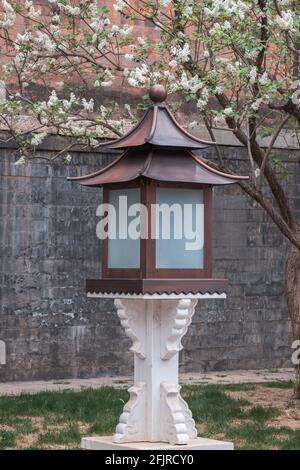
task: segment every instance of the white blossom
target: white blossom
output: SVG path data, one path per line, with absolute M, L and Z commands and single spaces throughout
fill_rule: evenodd
M 70 129 L 75 136 L 81 136 L 85 135 L 86 131 L 84 125 L 82 124 L 76 124 L 73 122 L 71 122 Z
M 126 7 L 126 3 L 122 0 L 117 0 L 115 4 L 113 4 L 113 8 L 118 12 L 122 12 L 125 7 Z
M 76 101 L 76 97 L 74 93 L 70 93 L 70 98 L 69 100 L 65 99 L 63 99 L 62 104 L 64 110 L 67 111 L 71 109 L 74 103 L 75 105 Z
M 228 116 L 229 117 L 234 115 L 234 112 L 232 108 L 230 107 L 226 107 L 223 112 L 225 116 Z
M 226 30 L 230 30 L 232 27 L 231 23 L 227 20 L 223 23 L 223 28 Z
M 190 51 L 190 47 L 188 43 L 186 43 L 182 46 L 180 45 L 176 45 L 172 47 L 171 47 L 170 51 L 172 56 L 178 61 L 182 62 L 183 63 L 188 62 L 190 57 L 191 52 Z
M 192 5 L 184 4 L 182 4 L 182 8 L 181 13 L 182 16 L 188 18 L 193 14 L 193 9 Z
M 72 156 L 69 154 L 67 154 L 64 159 L 67 164 L 70 164 L 72 160 Z
M 253 50 L 246 50 L 245 53 L 245 57 L 248 59 L 253 59 L 255 58 L 257 53 L 255 49 Z
M 125 54 L 125 59 L 131 61 L 135 60 L 134 59 L 134 58 L 133 54 L 127 54 L 129 53 Z
M 93 112 L 94 108 L 94 100 L 91 98 L 88 102 L 84 97 L 82 100 L 82 104 L 85 111 L 89 112 Z
M 193 121 L 189 123 L 189 127 L 190 129 L 194 129 L 198 124 L 197 121 Z
M 35 43 L 41 47 L 41 48 L 46 50 L 50 52 L 52 52 L 56 49 L 56 45 L 55 42 L 52 41 L 48 35 L 40 31 L 37 31 L 35 41 Z
M 215 94 L 218 94 L 219 95 L 223 93 L 223 91 L 224 91 L 222 86 L 221 85 L 217 85 L 219 86 L 216 86 L 215 90 Z
M 173 59 L 169 62 L 169 66 L 173 68 L 177 67 L 178 63 L 175 59 Z
M 221 17 L 225 14 L 232 16 L 233 15 L 237 16 L 241 20 L 243 20 L 250 8 L 246 1 L 239 0 L 213 0 L 211 8 L 205 7 L 204 12 L 207 16 L 215 18 L 215 19 Z
M 163 73 L 164 77 L 171 81 L 174 81 L 175 79 L 175 75 L 168 70 L 165 70 Z
M 197 102 L 196 106 L 201 110 L 204 110 L 207 104 L 207 100 L 203 99 L 199 99 Z
M 16 15 L 12 6 L 8 1 L 4 0 L 2 0 L 2 6 L 4 11 L 2 16 L 2 20 L 0 20 L 0 28 L 8 28 L 14 25 L 16 19 Z
M 215 126 L 219 126 L 217 125 L 223 126 L 227 123 L 226 122 L 224 118 L 224 116 L 218 115 L 213 118 L 213 122 Z
M 55 91 L 54 89 L 51 93 L 51 94 L 48 100 L 47 105 L 48 107 L 52 107 L 56 105 L 58 102 L 59 101 Z
M 263 101 L 263 98 L 259 98 L 253 102 L 251 106 L 252 110 L 257 111 L 258 111 Z
M 51 19 L 51 21 L 53 24 L 57 24 L 60 23 L 60 16 L 58 14 L 54 14 Z
M 210 34 L 212 35 L 216 32 L 221 29 L 221 27 L 220 23 L 216 22 L 215 22 L 213 26 L 209 31 Z
M 144 37 L 139 36 L 137 39 L 139 44 L 142 46 L 144 46 L 148 43 L 147 42 Z
M 132 32 L 133 28 L 133 27 L 128 25 L 124 25 L 122 29 L 121 27 L 119 30 L 119 34 L 122 36 L 127 36 Z
M 292 29 L 294 24 L 293 15 L 291 11 L 289 10 L 285 12 L 283 11 L 280 16 L 279 14 L 275 19 L 275 22 L 280 28 L 284 30 L 288 30 Z
M 267 72 L 264 72 L 262 76 L 259 79 L 259 83 L 262 85 L 267 85 L 270 81 L 268 77 L 268 76 Z
M 93 147 L 94 147 L 98 146 L 99 142 L 95 139 L 91 137 L 90 136 L 89 141 L 90 145 Z
M 178 91 L 179 87 L 177 81 L 173 81 L 175 82 L 170 83 L 169 87 L 169 91 L 170 93 L 174 93 Z
M 4 80 L 0 80 L 0 105 L 2 105 L 6 103 L 6 99 L 7 99 L 6 95 L 6 91 L 5 82 Z
M 110 79 L 110 80 L 114 78 L 114 76 L 109 69 L 105 69 L 104 74 L 104 75 L 106 79 Z
M 190 78 L 188 78 L 185 72 L 183 72 L 179 84 L 181 88 L 182 89 L 188 92 L 192 93 L 196 93 L 202 88 L 203 88 L 204 83 L 200 80 L 199 76 L 196 75 Z
M 31 145 L 36 146 L 40 145 L 44 139 L 47 135 L 47 133 L 46 132 L 42 132 L 40 133 L 34 134 L 30 141 L 31 143 Z
M 143 86 L 149 84 L 150 80 L 149 79 L 149 70 L 146 64 L 143 64 L 139 67 L 137 67 L 131 70 L 126 69 L 125 74 L 125 76 L 128 76 L 128 82 L 132 87 Z M 155 78 L 154 75 L 153 73 L 153 78 Z
M 28 13 L 28 17 L 31 19 L 35 19 L 41 16 L 41 9 L 37 9 L 37 11 L 32 5 L 29 9 Z
M 250 70 L 249 75 L 250 79 L 250 83 L 254 84 L 257 78 L 257 69 L 258 68 L 254 67 Z
M 68 14 L 72 16 L 79 16 L 81 12 L 80 7 L 72 7 L 72 6 L 67 4 L 59 3 L 60 8 L 63 10 Z
M 55 36 L 59 36 L 60 32 L 60 28 L 56 25 L 51 24 L 53 25 L 50 26 L 50 30 L 54 37 Z
M 32 41 L 32 35 L 30 31 L 25 31 L 24 34 L 20 34 L 20 32 L 17 36 L 17 39 L 18 43 L 25 44 L 31 41 Z
M 135 78 L 131 77 L 129 77 L 128 80 L 129 85 L 133 87 L 137 87 L 138 86 L 138 82 Z
M 13 164 L 17 166 L 18 165 L 22 165 L 26 163 L 26 158 L 24 155 L 22 156 Z

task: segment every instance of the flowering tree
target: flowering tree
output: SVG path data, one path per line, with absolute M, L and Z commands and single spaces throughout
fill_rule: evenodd
M 97 0 L 80 1 L 50 0 L 48 6 L 36 7 L 40 3 L 27 0 L 21 4 L 2 0 L 3 12 L 0 18 L 0 38 L 6 51 L 6 60 L 1 76 L 6 96 L 0 101 L 0 121 L 20 149 L 19 164 L 32 157 L 34 148 L 51 132 L 66 136 L 69 142 L 62 151 L 51 158 L 62 156 L 69 160 L 68 152 L 76 142 L 97 148 L 100 140 L 109 132 L 117 135 L 122 132 L 120 114 L 116 102 L 106 107 L 95 99 L 97 90 L 107 87 L 129 86 L 143 89 L 156 82 L 164 83 L 170 93 L 181 93 L 195 110 L 192 125 L 198 124 L 205 125 L 213 141 L 217 127 L 227 128 L 247 150 L 250 180 L 241 184 L 243 190 L 255 200 L 269 215 L 289 242 L 289 250 L 286 266 L 286 290 L 294 339 L 300 339 L 300 223 L 284 189 L 284 173 L 274 147 L 278 137 L 288 128 L 289 138 L 299 144 L 300 102 L 299 60 L 300 56 L 300 7 L 295 0 L 116 0 L 110 8 L 99 6 Z M 155 27 L 155 38 L 138 37 L 136 20 L 145 21 Z M 218 166 L 230 172 L 230 163 L 217 144 Z M 31 117 L 30 127 L 20 128 L 20 117 L 25 114 Z M 300 367 L 297 365 L 295 394 L 300 399 Z M 60 94 L 53 89 L 54 80 L 61 80 L 66 88 Z M 22 31 L 16 32 L 15 24 L 26 24 Z M 127 117 L 134 120 L 129 106 L 126 107 Z M 263 137 L 267 138 L 267 145 L 260 144 Z M 38 85 L 41 95 L 34 93 Z M 113 119 L 117 112 L 120 120 Z
M 121 52 L 130 42 L 129 35 L 133 29 L 127 25 L 121 26 L 111 24 L 108 8 L 98 6 L 96 1 L 66 2 L 49 1 L 50 5 L 42 11 L 34 5 L 40 2 L 25 1 L 21 4 L 2 0 L 3 13 L 0 17 L 0 40 L 5 51 L 5 60 L 0 78 L 5 89 L 4 96 L 0 102 L 0 120 L 2 125 L 9 133 L 8 140 L 14 140 L 18 146 L 20 158 L 16 164 L 21 164 L 34 155 L 34 150 L 45 138 L 50 133 L 76 138 L 76 142 L 72 139 L 60 153 L 52 156 L 52 158 L 63 156 L 68 162 L 71 158 L 68 152 L 76 143 L 97 147 L 99 140 L 109 132 L 120 136 L 122 131 L 121 121 L 111 121 L 116 108 L 116 103 L 112 103 L 107 108 L 96 100 L 93 92 L 101 87 L 110 87 L 117 73 L 122 71 L 121 62 Z M 62 85 L 65 89 L 60 98 L 57 91 Z M 27 123 L 23 126 L 24 116 L 28 116 Z

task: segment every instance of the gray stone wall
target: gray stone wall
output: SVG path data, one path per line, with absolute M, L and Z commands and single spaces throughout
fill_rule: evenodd
M 111 301 L 87 300 L 85 296 L 85 278 L 100 277 L 100 243 L 95 234 L 96 220 L 95 211 L 101 200 L 101 190 L 83 188 L 66 180 L 67 175 L 85 174 L 93 171 L 112 159 L 113 155 L 73 152 L 73 164 L 50 163 L 38 158 L 23 166 L 14 166 L 13 150 L 1 148 L 0 156 L 0 338 L 6 342 L 7 364 L 0 366 L 0 380 L 57 379 L 67 377 L 84 377 L 115 374 L 129 374 L 132 370 L 133 355 L 128 352 L 129 342 L 122 330 Z M 214 201 L 214 276 L 229 277 L 230 285 L 227 300 L 201 301 L 184 342 L 185 348 L 181 355 L 181 370 L 185 372 L 229 369 L 270 368 L 290 365 L 291 339 L 283 288 L 283 274 L 286 245 L 278 230 L 258 206 L 234 186 L 216 190 Z M 297 162 L 298 153 L 280 151 L 288 176 L 285 183 L 300 218 L 300 179 Z M 244 171 L 244 149 L 227 147 L 225 151 L 230 153 L 234 166 Z M 42 157 L 48 153 L 46 149 L 40 152 Z

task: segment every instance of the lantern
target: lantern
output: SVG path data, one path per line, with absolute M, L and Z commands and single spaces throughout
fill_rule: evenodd
M 189 134 L 177 122 L 163 102 L 166 97 L 165 89 L 160 85 L 151 87 L 150 96 L 154 104 L 147 111 L 139 124 L 124 137 L 105 145 L 111 149 L 119 149 L 124 151 L 114 162 L 90 175 L 70 179 L 90 187 L 103 187 L 103 203 L 111 208 L 107 217 L 107 238 L 103 240 L 102 255 L 102 280 L 87 280 L 87 293 L 112 293 L 122 292 L 130 294 L 197 292 L 212 291 L 224 291 L 226 284 L 225 280 L 212 279 L 212 186 L 232 184 L 243 178 L 223 173 L 206 164 L 203 159 L 193 154 L 192 150 L 204 149 L 213 143 L 201 140 Z
M 192 152 L 214 144 L 192 136 L 180 126 L 164 103 L 167 93 L 162 85 L 154 85 L 149 92 L 153 103 L 135 128 L 122 138 L 103 144 L 106 148 L 122 150 L 120 156 L 110 164 L 89 175 L 69 178 L 85 186 L 103 189 L 103 202 L 97 214 L 103 217 L 100 223 L 102 243 L 102 279 L 87 280 L 86 289 L 88 297 L 101 298 L 114 297 L 118 314 L 127 334 L 133 342 L 131 349 L 135 355 L 135 373 L 134 386 L 129 389 L 131 399 L 125 406 L 114 436 L 103 438 L 83 438 L 82 447 L 98 449 L 137 448 L 133 446 L 124 447 L 125 443 L 143 442 L 147 443 L 162 442 L 195 449 L 208 448 L 232 448 L 232 444 L 198 438 L 195 425 L 187 405 L 180 395 L 178 380 L 178 351 L 182 349 L 181 340 L 191 321 L 198 299 L 226 298 L 227 280 L 212 278 L 212 190 L 214 186 L 231 184 L 248 177 L 230 175 L 215 169 Z

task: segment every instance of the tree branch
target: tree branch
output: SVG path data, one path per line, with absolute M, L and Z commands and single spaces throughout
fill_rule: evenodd
M 271 140 L 267 150 L 266 150 L 260 169 L 260 174 L 258 180 L 257 186 L 259 190 L 261 189 L 263 176 L 264 176 L 265 167 L 269 156 L 280 133 L 283 128 L 287 123 L 291 117 L 291 116 L 287 115 L 283 120 L 277 129 Z

